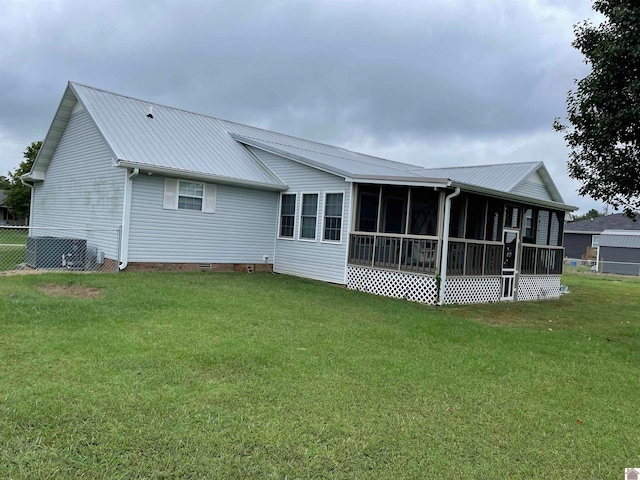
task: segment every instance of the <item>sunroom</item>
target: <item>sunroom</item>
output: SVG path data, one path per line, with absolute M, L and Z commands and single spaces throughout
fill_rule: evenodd
M 355 186 L 354 207 L 350 234 L 347 273 L 347 286 L 354 289 L 431 304 L 475 303 L 551 298 L 559 296 L 563 254 L 562 240 L 563 210 L 545 205 L 551 203 L 542 201 L 537 205 L 520 196 L 479 191 L 471 186 L 456 186 L 449 182 L 447 186 L 384 185 L 360 183 Z

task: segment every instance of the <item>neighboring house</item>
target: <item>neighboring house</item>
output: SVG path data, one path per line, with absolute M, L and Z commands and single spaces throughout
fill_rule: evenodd
M 427 303 L 469 303 L 558 297 L 563 256 L 562 237 L 565 212 L 576 209 L 565 204 L 542 162 L 451 168 L 426 169 L 160 105 L 69 82 L 31 173 L 24 177 L 33 184 L 31 225 L 42 227 L 70 226 L 123 229 L 120 244 L 93 242 L 93 247 L 124 269 L 146 268 L 217 269 L 252 264 L 271 264 L 275 272 L 342 284 L 349 288 Z
M 21 217 L 17 217 L 14 213 L 10 212 L 8 207 L 4 204 L 6 196 L 4 192 L 0 190 L 0 225 L 26 225 L 26 219 Z
M 601 273 L 614 273 L 618 274 L 640 276 L 640 230 L 605 230 L 600 234 L 598 250 L 598 260 Z
M 635 222 L 622 213 L 614 214 L 576 221 L 566 223 L 564 227 L 564 236 L 565 256 L 574 259 L 580 259 L 587 256 L 587 247 L 597 248 L 600 234 L 606 229 L 617 230 L 635 230 L 640 231 L 640 222 Z

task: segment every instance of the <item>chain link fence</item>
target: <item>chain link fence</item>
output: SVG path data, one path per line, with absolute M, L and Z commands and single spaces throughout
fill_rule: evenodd
M 120 229 L 90 229 L 68 228 L 34 227 L 0 226 L 0 271 L 4 272 L 14 270 L 32 270 L 114 272 L 118 270 L 120 243 Z
M 598 261 L 594 260 L 564 258 L 564 264 L 563 273 L 571 273 L 586 272 L 623 275 L 636 276 L 640 276 L 640 263 L 603 260 Z

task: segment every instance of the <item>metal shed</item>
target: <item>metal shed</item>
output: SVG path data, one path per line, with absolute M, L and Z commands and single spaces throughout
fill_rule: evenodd
M 598 255 L 598 259 L 601 264 L 601 271 L 604 273 L 613 273 L 627 275 L 640 275 L 640 231 L 620 230 L 604 230 L 600 236 L 600 241 Z

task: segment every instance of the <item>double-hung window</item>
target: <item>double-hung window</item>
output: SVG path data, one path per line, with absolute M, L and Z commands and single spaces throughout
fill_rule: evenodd
M 206 183 L 170 178 L 165 178 L 163 208 L 171 210 L 184 210 L 208 213 L 215 213 L 216 195 L 216 185 Z
M 178 210 L 189 210 L 202 211 L 203 200 L 204 196 L 204 185 L 205 184 L 185 181 L 179 181 L 178 186 Z
M 342 221 L 343 209 L 343 193 L 326 193 L 325 198 L 323 232 L 323 240 L 331 242 L 340 242 L 341 240 Z
M 293 239 L 294 237 L 295 217 L 296 201 L 296 194 L 281 194 L 280 218 L 279 233 L 279 238 L 288 238 Z
M 299 238 L 305 240 L 315 240 L 316 238 L 317 215 L 318 207 L 318 193 L 312 194 L 302 194 L 302 206 L 301 210 L 300 233 Z

